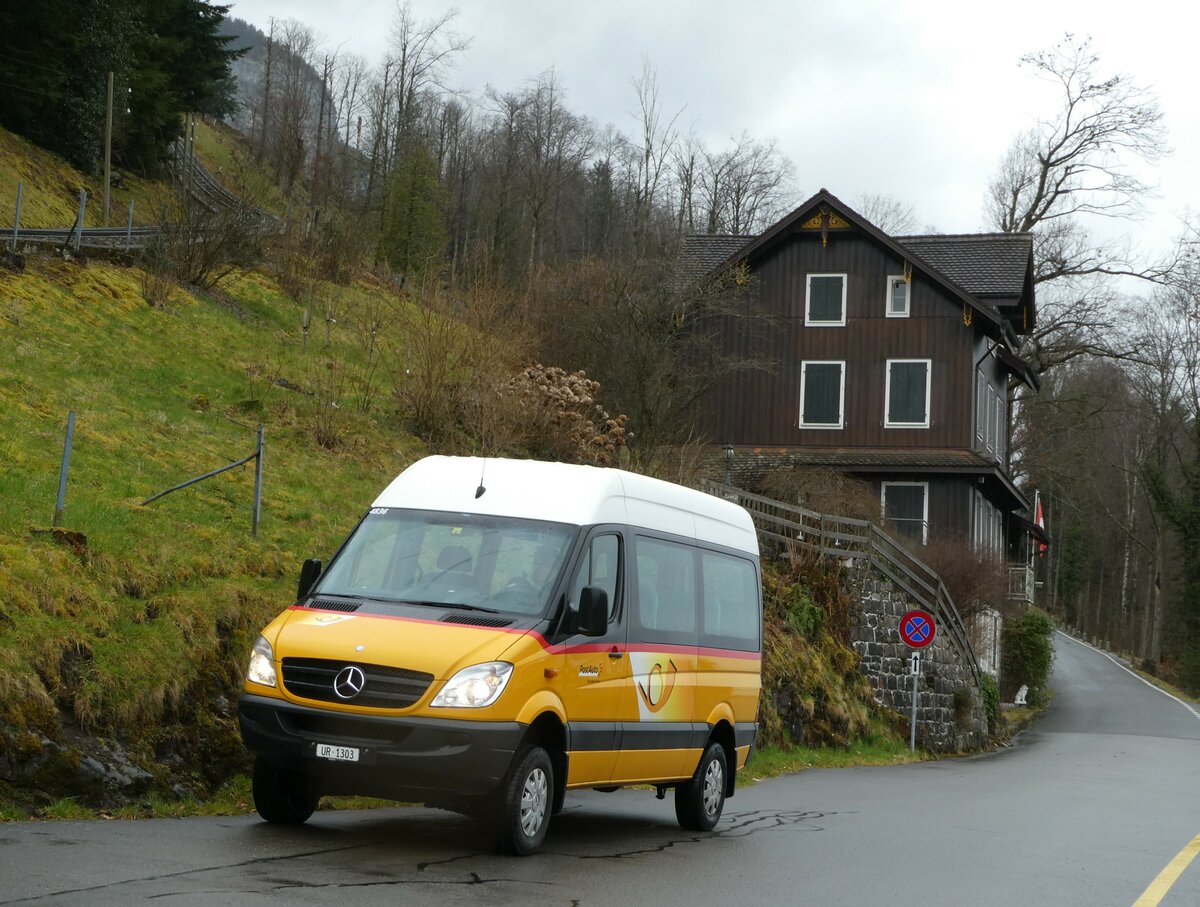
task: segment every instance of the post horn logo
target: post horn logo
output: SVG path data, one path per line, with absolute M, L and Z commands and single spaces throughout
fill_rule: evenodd
M 639 694 L 650 712 L 656 713 L 664 707 L 670 696 L 675 684 L 677 669 L 673 660 L 669 660 L 666 670 L 661 663 L 656 663 L 646 676 L 645 682 L 639 681 L 637 685 Z

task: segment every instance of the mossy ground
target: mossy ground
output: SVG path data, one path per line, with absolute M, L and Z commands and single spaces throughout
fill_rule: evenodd
M 85 227 L 103 227 L 103 174 L 85 174 L 72 167 L 59 157 L 4 129 L 0 129 L 0 229 L 13 224 L 18 184 L 23 182 L 21 225 L 30 228 L 65 228 L 74 225 L 78 213 L 80 189 L 86 189 L 89 197 L 85 213 Z M 163 207 L 172 203 L 173 195 L 170 184 L 120 172 L 122 187 L 110 186 L 110 226 L 124 226 L 127 222 L 129 203 L 134 201 L 134 223 L 140 225 L 158 223 Z
M 179 290 L 168 308 L 152 308 L 140 298 L 140 271 L 94 260 L 88 266 L 34 258 L 22 274 L 0 274 L 0 343 L 7 353 L 0 369 L 0 718 L 8 729 L 9 748 L 21 733 L 56 735 L 61 716 L 90 732 L 123 734 L 143 762 L 174 748 L 236 758 L 240 749 L 232 719 L 202 706 L 234 691 L 246 652 L 257 630 L 289 601 L 299 563 L 305 556 L 327 557 L 379 489 L 423 450 L 418 441 L 397 428 L 393 411 L 363 399 L 354 378 L 366 354 L 353 329 L 352 311 L 386 291 L 371 283 L 319 289 L 339 298 L 344 324 L 303 347 L 298 309 L 265 274 L 242 275 L 211 296 Z M 263 515 L 258 538 L 251 537 L 252 463 L 144 506 L 150 495 L 252 453 L 257 423 L 266 425 Z M 70 535 L 50 535 L 68 410 L 77 413 L 63 526 Z M 191 787 L 206 794 L 208 781 L 192 770 Z M 318 425 L 333 431 L 324 444 L 315 440 Z

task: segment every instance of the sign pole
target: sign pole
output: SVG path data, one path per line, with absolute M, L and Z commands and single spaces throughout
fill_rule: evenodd
M 919 680 L 922 659 L 921 650 L 932 644 L 937 634 L 937 627 L 933 615 L 920 609 L 907 612 L 901 619 L 899 629 L 902 640 L 911 650 L 910 672 L 913 678 L 910 731 L 910 751 L 915 753 L 916 745 L 916 733 L 919 698 Z
M 910 752 L 915 752 L 916 732 L 919 696 L 919 679 L 921 663 L 921 651 L 914 651 L 911 656 L 911 671 L 913 679 L 913 686 L 910 733 Z

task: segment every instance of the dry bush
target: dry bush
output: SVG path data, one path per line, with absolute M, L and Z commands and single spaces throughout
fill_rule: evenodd
M 760 484 L 760 490 L 766 496 L 798 505 L 818 513 L 880 523 L 881 507 L 878 495 L 873 492 L 869 484 L 832 469 L 821 467 L 794 467 L 768 470 Z
M 516 442 L 519 432 L 512 410 L 504 406 L 505 384 L 529 359 L 530 333 L 515 310 L 510 297 L 496 289 L 480 285 L 453 296 L 437 287 L 428 288 L 417 297 L 401 291 L 388 318 L 395 330 L 376 338 L 383 365 L 391 375 L 394 395 L 402 417 L 410 429 L 433 447 L 456 450 L 465 447 L 488 452 L 503 450 Z
M 916 553 L 919 559 L 940 576 L 959 612 L 965 617 L 989 607 L 999 610 L 1007 618 L 1014 610 L 1008 599 L 1008 583 L 1007 564 L 998 556 L 977 552 L 969 543 L 956 539 L 933 539 Z
M 314 367 L 311 385 L 312 393 L 308 415 L 309 430 L 318 444 L 327 449 L 334 450 L 340 446 L 346 429 L 347 414 L 344 401 L 348 379 L 345 366 L 333 360 L 326 360 Z
M 630 452 L 631 468 L 640 473 L 689 487 L 698 488 L 702 479 L 720 478 L 720 474 L 713 469 L 713 446 L 702 438 L 691 438 L 681 443 L 650 448 L 638 447 Z
M 170 263 L 166 253 L 165 245 L 161 241 L 155 240 L 144 249 L 140 256 L 137 277 L 140 293 L 144 301 L 153 308 L 170 309 L 179 289 L 171 273 Z
M 264 236 L 275 228 L 258 206 L 262 194 L 253 192 L 239 171 L 230 176 L 234 183 L 233 193 L 241 203 L 229 204 L 222 200 L 202 200 L 183 195 L 160 226 L 163 254 L 173 276 L 182 283 L 206 289 L 214 288 L 236 271 L 252 269 L 263 260 Z
M 568 374 L 564 369 L 536 364 L 521 370 L 508 386 L 507 395 L 515 405 L 519 419 L 520 442 L 528 452 L 538 458 L 599 465 L 613 465 L 619 451 L 625 448 L 630 436 L 625 427 L 627 420 L 625 415 L 612 416 L 596 401 L 601 388 L 599 383 L 587 377 L 583 371 Z

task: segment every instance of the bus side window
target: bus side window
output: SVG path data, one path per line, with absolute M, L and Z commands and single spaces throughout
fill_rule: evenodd
M 759 639 L 758 584 L 753 564 L 746 559 L 705 550 L 701 555 L 703 596 L 703 636 L 707 645 L 750 650 L 757 650 Z
M 599 586 L 607 592 L 609 604 L 609 619 L 610 623 L 618 616 L 620 601 L 619 571 L 620 561 L 620 536 L 613 534 L 605 534 L 594 537 L 583 557 L 576 575 L 571 584 L 570 609 L 577 612 L 580 593 L 585 586 Z

